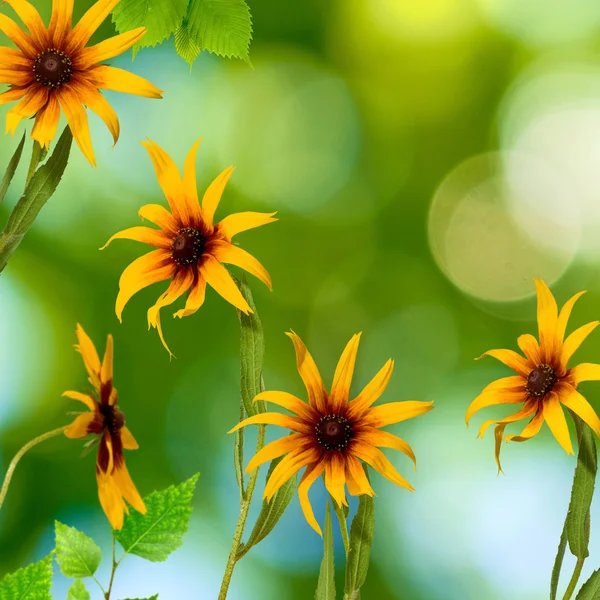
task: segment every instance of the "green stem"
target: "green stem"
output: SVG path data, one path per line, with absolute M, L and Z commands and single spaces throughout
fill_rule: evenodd
M 19 450 L 10 463 L 3 482 L 2 488 L 0 490 L 0 509 L 2 508 L 13 474 L 21 458 L 32 448 L 38 444 L 46 440 L 56 436 L 64 432 L 66 425 L 41 435 L 32 440 L 26 444 Z
M 110 598 L 117 566 L 121 563 L 116 561 L 116 541 L 113 533 L 112 540 L 112 568 L 111 573 L 108 590 L 105 595 L 105 600 L 109 600 Z
M 33 143 L 32 153 L 28 171 L 26 178 L 25 189 L 27 187 L 40 162 L 45 158 L 46 154 L 46 150 L 35 140 Z
M 346 516 L 344 513 L 344 509 L 338 506 L 336 501 L 332 497 L 331 501 L 339 523 L 341 535 L 345 551 L 346 558 L 348 557 L 349 549 L 349 537 L 347 527 L 347 523 Z
M 576 588 L 585 560 L 584 558 L 578 558 L 576 564 L 574 571 L 566 591 L 563 600 L 570 600 Z
M 227 596 L 228 590 L 236 563 L 241 558 L 238 554 L 241 544 L 241 540 L 246 522 L 252 498 L 256 486 L 259 470 L 257 467 L 253 472 L 249 479 L 247 488 L 242 500 L 238 520 L 233 539 L 231 548 L 222 583 L 218 598 L 218 600 L 225 600 Z M 264 447 L 266 427 L 265 425 L 259 425 L 258 430 L 258 438 L 256 448 L 256 454 Z

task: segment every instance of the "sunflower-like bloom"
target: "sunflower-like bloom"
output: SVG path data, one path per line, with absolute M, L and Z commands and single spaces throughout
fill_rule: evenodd
M 502 438 L 506 441 L 523 442 L 537 435 L 545 420 L 556 439 L 568 454 L 574 454 L 567 423 L 561 404 L 576 414 L 600 437 L 600 420 L 587 400 L 576 389 L 581 381 L 600 380 L 600 365 L 586 362 L 568 369 L 568 362 L 581 344 L 600 322 L 593 321 L 575 330 L 565 339 L 567 324 L 575 302 L 584 292 L 580 292 L 567 301 L 559 313 L 555 299 L 546 284 L 541 280 L 535 280 L 537 295 L 537 315 L 539 334 L 539 343 L 533 335 L 527 334 L 518 337 L 517 344 L 526 357 L 507 349 L 497 349 L 486 352 L 481 356 L 492 356 L 511 368 L 517 375 L 500 379 L 488 385 L 469 407 L 466 414 L 467 426 L 473 414 L 485 407 L 501 404 L 523 404 L 518 411 L 504 419 L 484 421 L 477 437 L 482 437 L 490 425 L 495 424 L 495 453 L 499 471 L 501 471 L 500 452 Z M 503 438 L 504 431 L 507 425 L 527 418 L 532 418 L 519 435 L 509 435 Z
M 161 91 L 144 79 L 121 69 L 98 63 L 123 53 L 141 39 L 147 30 L 143 27 L 121 34 L 90 47 L 85 47 L 94 33 L 120 0 L 100 0 L 87 11 L 76 26 L 72 28 L 73 0 L 53 0 L 52 13 L 49 27 L 45 26 L 36 8 L 26 0 L 3 0 L 13 8 L 30 33 L 24 31 L 8 16 L 0 13 L 0 30 L 12 40 L 18 49 L 0 47 L 0 83 L 10 84 L 10 89 L 0 95 L 0 105 L 20 100 L 7 114 L 6 131 L 13 134 L 22 119 L 36 116 L 31 137 L 47 150 L 55 135 L 59 121 L 61 106 L 78 146 L 92 165 L 96 165 L 85 106 L 98 115 L 104 122 L 117 143 L 120 128 L 117 115 L 99 90 L 104 89 L 161 99 Z
M 204 194 L 201 206 L 197 195 L 195 159 L 200 139 L 194 144 L 185 161 L 183 178 L 171 157 L 151 140 L 142 143 L 149 152 L 160 185 L 167 199 L 171 212 L 157 204 L 144 205 L 139 211 L 139 216 L 152 222 L 161 228 L 134 227 L 124 230 L 111 237 L 103 249 L 115 239 L 127 239 L 142 242 L 158 248 L 132 262 L 121 275 L 116 303 L 116 314 L 120 321 L 124 307 L 131 297 L 140 290 L 154 283 L 171 279 L 169 287 L 148 311 L 148 326 L 157 328 L 163 345 L 170 352 L 163 335 L 160 320 L 160 308 L 171 304 L 189 290 L 184 310 L 177 311 L 173 316 L 181 318 L 195 313 L 204 303 L 207 282 L 226 300 L 246 314 L 253 312 L 223 263 L 235 265 L 256 276 L 271 289 L 271 280 L 267 271 L 257 259 L 231 241 L 238 233 L 273 222 L 275 213 L 244 212 L 232 214 L 215 224 L 214 216 L 222 195 L 233 169 L 229 167 L 212 182 Z
M 265 487 L 264 496 L 269 502 L 281 486 L 305 466 L 306 468 L 298 487 L 299 500 L 307 522 L 321 535 L 321 529 L 316 520 L 308 496 L 309 489 L 319 476 L 324 473 L 325 487 L 339 506 L 346 505 L 345 484 L 350 495 L 374 494 L 360 461 L 369 465 L 395 484 L 412 491 L 412 486 L 402 477 L 380 449 L 384 447 L 399 450 L 412 459 L 416 467 L 415 455 L 408 443 L 396 436 L 379 428 L 424 414 L 433 408 L 432 402 L 408 401 L 391 403 L 371 408 L 387 387 L 392 374 L 394 363 L 390 358 L 373 379 L 353 400 L 349 401 L 351 383 L 361 334 L 354 335 L 344 350 L 336 369 L 330 394 L 326 392 L 318 368 L 303 342 L 294 332 L 286 333 L 291 339 L 295 348 L 298 370 L 307 390 L 308 404 L 289 393 L 280 391 L 266 391 L 257 395 L 253 401 L 263 400 L 283 407 L 296 415 L 292 417 L 280 413 L 266 412 L 247 418 L 228 433 L 250 424 L 273 424 L 293 430 L 293 434 L 270 443 L 257 453 L 247 465 L 246 471 L 250 472 L 262 464 L 286 454 L 274 469 Z
M 100 503 L 112 527 L 118 530 L 122 529 L 124 513 L 130 513 L 125 500 L 139 512 L 146 513 L 146 508 L 130 476 L 124 460 L 123 449 L 134 450 L 138 448 L 138 444 L 125 424 L 125 416 L 119 409 L 117 403 L 117 391 L 113 384 L 113 338 L 109 334 L 102 364 L 94 344 L 78 323 L 76 332 L 79 343 L 75 347 L 82 355 L 94 396 L 74 391 L 67 391 L 62 395 L 79 401 L 86 405 L 90 410 L 77 416 L 73 423 L 65 429 L 65 435 L 70 438 L 81 438 L 93 434 L 99 443 L 96 465 L 96 472 Z

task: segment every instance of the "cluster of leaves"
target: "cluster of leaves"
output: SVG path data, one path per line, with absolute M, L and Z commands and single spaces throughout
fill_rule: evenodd
M 112 17 L 117 30 L 121 33 L 143 26 L 147 28 L 147 33 L 133 49 L 134 58 L 142 47 L 153 47 L 174 36 L 176 52 L 191 66 L 202 50 L 224 57 L 241 59 L 249 63 L 249 48 L 252 37 L 252 21 L 249 7 L 244 0 L 121 0 L 114 10 Z
M 94 578 L 102 559 L 101 549 L 90 537 L 74 528 L 56 521 L 55 526 L 55 548 L 46 558 L 6 576 L 0 583 L 0 600 L 50 600 L 53 571 L 52 561 L 54 557 L 63 575 L 74 580 L 69 590 L 67 600 L 90 600 L 90 595 L 83 580 L 87 578 Z M 183 483 L 149 495 L 144 500 L 148 512 L 143 515 L 134 510 L 126 517 L 122 530 L 113 532 L 114 538 L 122 547 L 123 553 L 119 560 L 113 563 L 113 573 L 126 555 L 133 554 L 153 562 L 162 562 L 174 551 L 182 545 L 182 538 L 188 528 L 193 494 L 199 475 L 195 475 Z M 142 600 L 158 600 L 157 595 Z M 103 589 L 104 597 L 110 597 Z

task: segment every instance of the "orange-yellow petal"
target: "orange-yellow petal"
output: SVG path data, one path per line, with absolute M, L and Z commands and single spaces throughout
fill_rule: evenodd
M 245 314 L 250 314 L 253 312 L 226 268 L 215 258 L 210 255 L 205 255 L 200 266 L 200 274 L 213 289 L 227 301 Z
M 544 418 L 554 436 L 566 453 L 570 455 L 574 454 L 567 424 L 563 410 L 560 403 L 558 394 L 553 391 L 548 394 L 543 403 L 543 412 Z
M 19 100 L 25 95 L 28 89 L 27 87 L 14 87 L 0 94 L 0 106 L 14 101 Z
M 272 289 L 272 282 L 269 274 L 263 265 L 253 256 L 243 249 L 228 242 L 222 241 L 211 244 L 209 252 L 220 262 L 233 265 L 242 268 L 259 279 L 270 289 Z
M 303 418 L 308 419 L 312 416 L 312 412 L 309 406 L 300 399 L 290 393 L 279 391 L 263 391 L 256 396 L 252 401 L 255 402 L 260 400 L 272 403 L 282 407 L 290 411 Z
M 95 347 L 92 341 L 80 324 L 76 324 L 76 335 L 78 340 L 78 344 L 74 346 L 76 350 L 81 353 L 85 366 L 93 386 L 99 389 L 100 379 L 100 374 L 101 366 L 99 356 Z
M 37 85 L 30 88 L 23 99 L 8 112 L 6 118 L 6 131 L 14 135 L 15 131 L 21 120 L 28 118 L 34 115 L 46 105 L 48 98 L 48 89 Z
M 124 239 L 141 242 L 147 244 L 166 250 L 170 248 L 172 244 L 172 238 L 160 229 L 156 229 L 139 226 L 126 229 L 115 234 L 99 249 L 104 250 L 114 239 Z
M 509 367 L 522 377 L 527 378 L 532 369 L 528 361 L 528 360 L 511 350 L 505 349 L 495 349 L 483 353 L 479 358 L 483 358 L 485 356 L 490 356 L 495 358 Z
M 31 37 L 24 32 L 17 24 L 17 23 L 4 14 L 0 13 L 0 31 L 7 35 L 20 50 L 30 59 L 35 59 L 40 51 Z
M 493 405 L 504 404 L 515 404 L 525 402 L 528 395 L 526 391 L 523 378 L 519 376 L 515 376 L 501 379 L 487 386 L 478 397 L 475 398 L 468 407 L 465 419 L 467 425 L 474 414 L 482 409 Z
M 214 215 L 217 208 L 226 185 L 235 167 L 230 166 L 221 173 L 210 185 L 203 196 L 202 203 L 202 215 L 209 229 L 213 226 Z
M 327 490 L 340 508 L 348 505 L 344 490 L 345 480 L 345 462 L 339 452 L 333 452 L 326 461 L 325 468 L 325 485 Z
M 104 21 L 119 2 L 121 0 L 99 0 L 90 7 L 73 29 L 67 38 L 67 45 L 64 50 L 67 55 L 71 55 L 84 47 L 95 32 Z
M 249 473 L 263 464 L 288 453 L 303 447 L 302 441 L 307 438 L 300 434 L 293 434 L 271 442 L 263 448 L 251 459 L 246 468 L 246 472 Z
M 538 407 L 538 403 L 537 399 L 528 399 L 520 409 L 514 413 L 500 420 L 494 419 L 486 421 L 481 425 L 477 437 L 483 438 L 486 431 L 490 425 L 495 424 L 506 425 L 531 416 L 535 413 Z
M 66 437 L 73 439 L 81 438 L 87 436 L 90 432 L 90 426 L 94 423 L 97 418 L 97 413 L 95 412 L 88 412 L 78 415 L 74 421 L 70 425 L 65 428 L 64 433 Z
M 124 518 L 125 505 L 118 487 L 112 476 L 104 473 L 97 468 L 96 470 L 99 499 L 102 507 L 113 529 L 118 530 L 122 529 Z
M 198 275 L 194 282 L 186 300 L 186 303 L 184 308 L 174 313 L 174 317 L 182 318 L 193 314 L 203 305 L 205 298 L 206 286 L 206 282 L 202 276 Z
M 559 344 L 562 344 L 570 316 L 575 303 L 582 295 L 587 292 L 583 291 L 576 294 L 572 297 L 566 302 L 561 310 L 558 318 L 557 327 L 557 340 Z
M 353 445 L 353 454 L 368 464 L 389 480 L 398 485 L 410 491 L 414 491 L 414 489 L 398 472 L 392 464 L 387 458 L 379 449 L 362 442 L 358 442 Z
M 101 381 L 104 383 L 108 382 L 112 382 L 113 376 L 113 366 L 114 346 L 114 342 L 113 337 L 110 333 L 107 337 L 107 342 L 104 356 L 103 361 L 101 368 Z
M 302 451 L 297 451 L 286 455 L 277 465 L 273 470 L 265 486 L 264 496 L 269 503 L 279 488 L 292 477 L 301 469 L 319 459 L 321 452 L 317 449 L 312 447 Z
M 81 151 L 88 160 L 92 166 L 96 166 L 96 162 L 91 139 L 88 120 L 86 111 L 76 90 L 67 84 L 62 86 L 55 92 L 61 105 L 74 138 Z
M 517 341 L 519 347 L 531 364 L 530 366 L 534 368 L 541 364 L 540 348 L 535 336 L 529 334 L 520 335 Z
M 434 408 L 433 401 L 426 402 L 420 401 L 403 401 L 401 402 L 394 402 L 371 408 L 365 417 L 365 423 L 378 428 L 382 427 L 416 417 L 428 412 Z
M 600 380 L 600 364 L 588 363 L 582 363 L 569 370 L 569 376 L 573 378 L 574 385 L 578 385 L 581 381 L 596 381 Z
M 95 64 L 122 54 L 130 48 L 142 38 L 147 31 L 145 27 L 140 27 L 104 40 L 93 46 L 84 48 L 77 54 L 73 64 L 76 69 L 84 71 Z
M 65 35 L 71 30 L 72 19 L 74 0 L 53 0 L 52 5 L 52 12 L 48 32 L 49 37 L 54 47 L 62 47 Z
M 314 513 L 311 506 L 308 494 L 311 486 L 323 472 L 325 468 L 325 464 L 324 459 L 312 465 L 308 466 L 300 481 L 298 488 L 298 495 L 300 504 L 305 518 L 308 523 L 318 534 L 322 536 L 322 531 L 314 516 Z
M 122 69 L 105 65 L 100 65 L 87 70 L 85 77 L 88 82 L 98 88 L 140 96 L 158 99 L 162 98 L 162 91 L 145 79 L 141 77 Z
M 31 133 L 31 138 L 39 142 L 40 146 L 49 151 L 51 141 L 55 138 L 60 116 L 60 105 L 55 95 L 51 94 L 48 98 L 46 105 L 37 114 L 34 126 Z
M 196 178 L 196 156 L 198 147 L 201 141 L 201 138 L 194 143 L 187 156 L 184 165 L 184 175 L 183 179 L 184 197 L 187 204 L 187 209 L 192 221 L 197 223 L 202 220 L 200 205 L 198 198 Z
M 313 431 L 313 427 L 299 419 L 278 413 L 266 412 L 255 415 L 244 420 L 231 429 L 228 433 L 232 433 L 239 429 L 248 425 L 255 424 L 275 425 L 290 429 L 298 433 L 311 434 Z
M 4 0 L 5 3 L 10 5 L 30 32 L 32 40 L 39 49 L 45 49 L 48 45 L 48 40 L 46 28 L 37 9 L 31 3 L 26 0 Z
M 371 496 L 375 495 L 362 466 L 359 460 L 351 454 L 348 454 L 346 458 L 346 481 L 349 493 L 354 496 L 365 494 Z
M 124 449 L 131 450 L 136 450 L 140 447 L 129 429 L 125 426 L 120 429 L 120 435 L 122 443 Z
M 540 345 L 541 351 L 541 360 L 545 363 L 549 362 L 558 349 L 556 337 L 558 318 L 558 310 L 555 298 L 544 281 L 540 279 L 534 281 L 537 293 L 537 315 Z
M 177 232 L 179 228 L 178 224 L 173 215 L 166 210 L 163 206 L 156 204 L 149 204 L 143 206 L 139 209 L 138 214 L 142 219 L 146 219 L 155 224 L 165 231 L 172 234 Z
M 405 441 L 397 436 L 385 431 L 375 430 L 360 434 L 360 440 L 375 447 L 382 447 L 396 449 L 408 456 L 413 462 L 416 471 L 416 457 L 410 445 Z
M 62 396 L 79 401 L 86 405 L 91 411 L 97 410 L 97 403 L 90 395 L 81 393 L 76 391 L 68 391 L 63 392 Z
M 94 87 L 84 80 L 78 83 L 78 90 L 80 98 L 83 104 L 100 117 L 109 130 L 113 138 L 113 145 L 117 143 L 120 133 L 120 125 L 117 114 L 104 96 Z
M 568 362 L 579 347 L 588 336 L 600 323 L 600 321 L 594 321 L 583 326 L 575 330 L 568 336 L 563 345 L 560 360 L 560 371 L 556 374 L 561 377 L 566 371 Z
M 116 466 L 113 476 L 113 479 L 122 497 L 135 509 L 142 514 L 146 514 L 147 510 L 143 501 L 137 489 L 132 480 L 124 461 Z
M 394 366 L 394 361 L 390 358 L 376 375 L 363 389 L 356 398 L 349 403 L 348 414 L 349 418 L 355 417 L 361 414 L 376 402 L 386 389 L 392 375 Z
M 523 442 L 528 440 L 538 434 L 544 421 L 543 409 L 538 409 L 538 411 L 532 419 L 522 431 L 519 435 L 510 435 L 505 437 L 505 441 Z
M 279 219 L 273 218 L 276 213 L 241 212 L 229 215 L 219 222 L 217 226 L 219 230 L 229 242 L 236 234 L 277 221 Z
M 560 402 L 565 406 L 576 414 L 600 437 L 600 420 L 597 414 L 585 397 L 574 388 L 568 384 L 564 384 L 557 394 Z
M 353 336 L 346 346 L 338 362 L 334 376 L 331 391 L 329 398 L 329 403 L 332 413 L 336 414 L 340 412 L 344 406 L 348 403 L 350 391 L 361 334 L 361 332 Z

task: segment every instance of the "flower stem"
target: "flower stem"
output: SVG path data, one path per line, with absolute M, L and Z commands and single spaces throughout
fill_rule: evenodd
M 116 542 L 115 537 L 113 532 L 112 539 L 112 568 L 111 573 L 108 590 L 105 595 L 105 600 L 109 600 L 111 594 L 116 570 L 120 563 L 116 561 Z
M 253 471 L 248 482 L 248 486 L 242 498 L 239 516 L 229 556 L 219 594 L 218 600 L 225 600 L 227 596 L 228 590 L 236 563 L 241 558 L 238 554 L 241 544 L 241 540 L 246 522 L 252 498 L 257 482 L 259 471 L 259 467 Z M 256 448 L 256 454 L 264 447 L 266 427 L 265 425 L 258 425 L 258 436 Z
M 66 426 L 62 426 L 62 427 L 52 430 L 37 437 L 26 444 L 19 450 L 12 460 L 5 475 L 3 484 L 0 490 L 0 509 L 2 508 L 13 474 L 21 458 L 32 448 L 38 444 L 46 440 L 56 436 L 64 432 Z
M 36 140 L 33 143 L 32 153 L 27 175 L 26 178 L 25 188 L 27 187 L 40 162 L 44 160 L 47 152 Z
M 346 556 L 347 559 L 349 551 L 349 537 L 348 533 L 346 516 L 344 513 L 344 509 L 339 507 L 336 501 L 331 497 L 331 502 L 339 522 L 340 530 Z
M 584 558 L 578 558 L 576 564 L 575 568 L 567 589 L 563 598 L 563 600 L 570 600 L 576 588 L 585 560 Z

